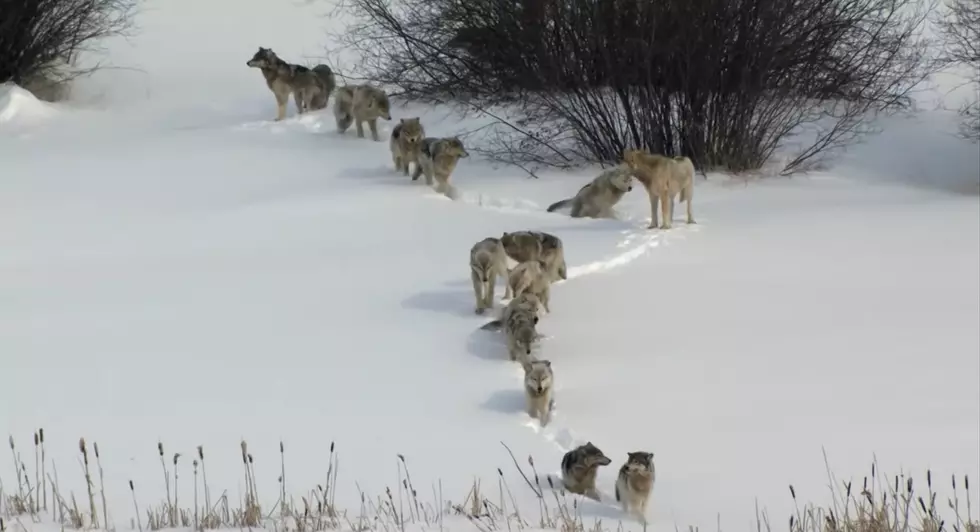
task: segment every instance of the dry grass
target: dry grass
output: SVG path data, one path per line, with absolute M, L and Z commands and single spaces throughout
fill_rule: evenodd
M 200 530 L 224 528 L 262 528 L 279 532 L 317 532 L 331 530 L 405 532 L 407 527 L 444 530 L 444 518 L 465 518 L 478 532 L 517 531 L 540 529 L 574 532 L 623 530 L 623 522 L 609 526 L 598 519 L 587 525 L 575 496 L 568 496 L 555 478 L 540 476 L 531 457 L 523 467 L 508 447 L 513 463 L 527 487 L 535 493 L 539 505 L 532 510 L 520 508 L 501 469 L 495 486 L 484 487 L 477 479 L 458 503 L 444 498 L 441 482 L 432 487 L 431 497 L 417 493 L 405 456 L 397 455 L 398 483 L 373 499 L 360 490 L 360 507 L 354 512 L 335 507 L 335 493 L 339 466 L 333 442 L 330 446 L 326 481 L 294 499 L 286 485 L 285 446 L 281 441 L 277 500 L 267 512 L 261 507 L 255 472 L 255 460 L 244 440 L 240 446 L 246 492 L 240 501 L 232 501 L 224 491 L 214 499 L 206 476 L 204 446 L 198 446 L 192 463 L 193 481 L 192 500 L 181 505 L 179 486 L 180 452 L 167 459 L 162 441 L 157 448 L 163 471 L 166 499 L 142 508 L 133 480 L 128 481 L 136 517 L 129 524 L 131 530 L 150 531 L 177 528 Z M 881 476 L 875 462 L 860 486 L 838 481 L 827 467 L 833 501 L 828 506 L 797 501 L 793 485 L 788 489 L 797 509 L 788 519 L 788 532 L 980 532 L 980 527 L 972 511 L 969 477 L 950 478 L 951 494 L 941 500 L 934 487 L 932 473 L 927 470 L 922 491 L 909 475 Z M 65 494 L 59 488 L 56 466 L 47 463 L 43 429 L 34 434 L 35 456 L 33 473 L 22 458 L 11 435 L 9 441 L 17 485 L 8 491 L 0 478 L 0 532 L 17 522 L 19 530 L 29 530 L 23 522 L 57 522 L 63 529 L 115 529 L 106 500 L 101 459 L 97 443 L 92 444 L 99 481 L 98 491 L 91 476 L 87 441 L 79 439 L 81 473 L 86 482 L 87 505 L 80 509 L 73 493 Z M 757 511 L 756 532 L 774 530 L 765 512 Z M 53 475 L 46 474 L 49 464 Z

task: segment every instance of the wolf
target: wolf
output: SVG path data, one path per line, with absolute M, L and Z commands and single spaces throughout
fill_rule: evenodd
M 422 140 L 417 165 L 412 177 L 413 181 L 418 179 L 424 173 L 426 184 L 431 186 L 434 179 L 436 183 L 436 191 L 450 196 L 451 190 L 449 179 L 460 158 L 464 158 L 469 156 L 461 140 L 456 136 L 444 138 L 427 137 Z
M 422 140 L 425 136 L 425 131 L 418 116 L 411 118 L 402 118 L 392 131 L 389 144 L 396 171 L 403 171 L 404 175 L 409 175 L 409 163 L 415 162 L 416 168 L 420 167 L 419 156 Z
M 669 157 L 657 154 L 653 154 L 641 149 L 624 149 L 623 160 L 633 172 L 634 176 L 647 190 L 651 208 L 651 222 L 647 229 L 657 228 L 657 201 L 659 200 L 664 221 L 659 225 L 659 229 L 670 229 L 672 225 L 674 197 L 679 194 L 680 201 L 686 202 L 687 224 L 695 224 L 692 209 L 694 167 L 692 162 L 687 156 Z
M 519 296 L 514 297 L 503 309 L 499 318 L 491 321 L 480 327 L 481 329 L 495 331 L 500 330 L 509 319 L 511 314 L 518 312 L 528 312 L 537 317 L 540 310 L 541 304 L 539 298 L 531 292 L 525 292 Z
M 655 478 L 655 468 L 653 462 L 653 453 L 641 451 L 629 452 L 627 460 L 620 468 L 615 488 L 615 497 L 622 505 L 624 511 L 635 516 L 644 523 L 646 522 L 646 507 L 653 489 Z
M 374 141 L 380 141 L 377 129 L 377 122 L 378 118 L 391 121 L 389 98 L 383 90 L 366 84 L 348 85 L 337 89 L 334 106 L 334 113 L 338 130 L 342 135 L 353 123 L 356 128 L 358 138 L 364 138 L 363 122 L 367 122 Z
M 522 308 L 510 309 L 504 322 L 504 327 L 510 360 L 524 362 L 531 356 L 533 344 L 539 337 L 536 328 L 539 318 L 535 312 Z
M 590 442 L 565 453 L 561 462 L 562 478 L 565 488 L 570 492 L 583 495 L 598 501 L 600 498 L 595 485 L 598 467 L 609 465 L 612 461 L 600 449 Z
M 546 209 L 549 213 L 571 205 L 570 216 L 574 218 L 584 217 L 597 218 L 614 218 L 613 208 L 623 197 L 626 193 L 632 190 L 632 171 L 623 165 L 606 170 L 579 190 L 573 198 L 565 199 L 551 205 Z
M 562 240 L 556 236 L 548 233 L 537 231 L 517 231 L 515 232 L 504 232 L 500 238 L 507 256 L 519 263 L 531 260 L 542 260 L 546 263 L 549 274 L 554 279 L 567 280 L 567 267 L 565 261 Z
M 550 314 L 550 286 L 554 279 L 550 275 L 547 263 L 542 260 L 529 260 L 519 264 L 509 272 L 507 283 L 510 292 L 517 296 L 527 292 L 535 294 L 540 300 L 546 312 Z
M 276 122 L 285 119 L 286 106 L 291 93 L 294 97 L 298 113 L 302 114 L 308 110 L 315 110 L 324 108 L 328 99 L 336 84 L 334 75 L 327 65 L 320 64 L 311 69 L 303 66 L 291 64 L 279 58 L 271 49 L 261 47 L 246 64 L 249 68 L 259 68 L 265 78 L 268 87 L 274 94 L 277 104 L 277 113 Z
M 527 411 L 528 415 L 539 420 L 541 427 L 545 426 L 550 422 L 551 414 L 554 406 L 553 391 L 554 374 L 549 360 L 527 360 L 522 363 L 525 375 L 524 383 Z
M 470 254 L 470 264 L 471 276 L 476 302 L 476 313 L 481 314 L 487 309 L 493 308 L 493 303 L 496 279 L 507 275 L 507 258 L 498 238 L 488 237 L 478 242 L 471 247 Z M 508 283 L 505 293 L 505 299 L 510 298 L 512 291 Z

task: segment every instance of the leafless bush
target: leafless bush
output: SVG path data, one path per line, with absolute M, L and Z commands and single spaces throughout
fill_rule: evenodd
M 94 69 L 74 69 L 78 55 L 87 51 L 93 51 L 98 42 L 107 37 L 124 34 L 132 28 L 133 17 L 138 0 L 0 0 L 0 83 L 10 81 L 34 91 L 41 98 L 54 99 L 64 95 L 61 89 L 67 81 Z
M 980 69 L 980 0 L 946 0 L 948 9 L 938 21 L 938 26 L 944 42 L 942 61 L 944 65 L 954 65 L 967 68 L 970 72 L 968 82 L 973 88 L 974 99 L 963 106 L 960 110 L 963 120 L 961 127 L 962 136 L 975 142 L 980 142 Z
M 660 153 L 689 155 L 700 168 L 719 168 L 737 172 L 761 168 L 777 150 L 798 143 L 782 171 L 800 170 L 829 150 L 849 144 L 872 130 L 870 124 L 876 113 L 909 107 L 908 92 L 932 71 L 921 30 L 929 6 L 917 0 L 562 0 L 345 0 L 355 22 L 340 38 L 359 58 L 358 76 L 393 86 L 408 99 L 455 103 L 500 118 L 483 139 L 484 153 L 510 163 L 566 167 L 587 161 L 608 162 L 617 160 L 625 147 L 640 146 Z

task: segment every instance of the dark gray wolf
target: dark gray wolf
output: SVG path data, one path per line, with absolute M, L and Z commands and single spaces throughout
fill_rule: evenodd
M 583 495 L 598 501 L 600 498 L 595 484 L 598 468 L 610 464 L 611 460 L 600 449 L 590 442 L 586 443 L 566 453 L 561 462 L 562 477 L 565 488 L 570 492 Z

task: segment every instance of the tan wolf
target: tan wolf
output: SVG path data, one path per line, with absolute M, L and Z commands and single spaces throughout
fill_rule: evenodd
M 550 313 L 550 285 L 555 280 L 551 276 L 546 262 L 542 260 L 530 260 L 520 263 L 509 271 L 507 282 L 509 291 L 516 296 L 529 292 L 535 294 L 539 299 L 546 312 Z
M 553 279 L 567 280 L 567 267 L 565 261 L 562 240 L 556 236 L 548 233 L 537 231 L 518 231 L 514 232 L 504 232 L 500 239 L 506 253 L 510 258 L 519 263 L 534 260 L 541 260 L 545 262 L 549 273 Z
M 562 478 L 565 488 L 570 492 L 583 495 L 598 501 L 600 498 L 596 486 L 597 468 L 611 464 L 611 460 L 600 449 L 590 442 L 587 443 L 567 452 L 561 462 Z
M 271 49 L 261 47 L 246 64 L 249 68 L 260 68 L 268 87 L 274 95 L 277 103 L 277 121 L 284 120 L 286 113 L 286 106 L 291 93 L 294 98 L 299 115 L 309 110 L 317 110 L 325 107 L 330 94 L 336 85 L 335 76 L 327 65 L 320 64 L 311 69 L 303 66 L 291 64 L 279 58 Z
M 525 373 L 524 382 L 527 412 L 529 416 L 538 419 L 542 428 L 550 422 L 551 414 L 554 405 L 553 394 L 553 386 L 554 376 L 550 360 L 525 360 L 522 365 Z
M 364 138 L 363 123 L 367 122 L 371 132 L 373 140 L 380 141 L 377 129 L 377 119 L 391 120 L 389 98 L 383 90 L 366 84 L 359 85 L 350 85 L 338 88 L 335 98 L 334 113 L 338 130 L 341 134 L 345 133 L 351 124 L 355 125 L 358 138 Z
M 669 157 L 657 154 L 652 154 L 645 150 L 637 149 L 625 149 L 623 155 L 623 160 L 633 172 L 634 176 L 647 190 L 651 207 L 651 222 L 648 228 L 657 228 L 657 202 L 659 198 L 663 221 L 659 226 L 660 229 L 670 229 L 672 225 L 674 198 L 679 194 L 680 201 L 686 202 L 687 224 L 695 224 L 692 209 L 694 167 L 692 161 L 686 157 Z
M 623 197 L 626 193 L 632 190 L 632 173 L 630 169 L 624 166 L 618 166 L 604 171 L 589 183 L 582 187 L 573 198 L 562 200 L 551 205 L 546 209 L 549 213 L 571 205 L 570 216 L 574 218 L 584 217 L 597 218 L 614 218 L 613 208 Z
M 646 523 L 646 509 L 655 481 L 655 468 L 653 462 L 653 453 L 638 451 L 628 453 L 627 461 L 620 467 L 615 488 L 615 497 L 622 505 L 624 511 L 638 518 L 641 522 Z
M 424 174 L 426 184 L 431 186 L 434 180 L 436 184 L 435 190 L 452 198 L 452 189 L 449 183 L 450 178 L 460 158 L 464 158 L 469 156 L 461 140 L 457 137 L 439 138 L 427 137 L 422 140 L 417 166 L 412 176 L 413 181 L 418 179 L 420 175 Z
M 476 313 L 481 314 L 487 309 L 492 309 L 497 276 L 506 278 L 507 272 L 507 258 L 498 238 L 488 237 L 478 242 L 471 247 L 469 261 L 474 292 L 476 300 Z M 506 285 L 505 298 L 510 298 L 512 292 L 509 284 Z
M 421 125 L 419 117 L 401 118 L 399 122 L 392 130 L 389 145 L 396 171 L 402 171 L 405 176 L 409 175 L 409 163 L 414 162 L 417 169 L 419 165 L 419 155 L 421 147 L 421 142 L 425 135 L 425 128 Z

